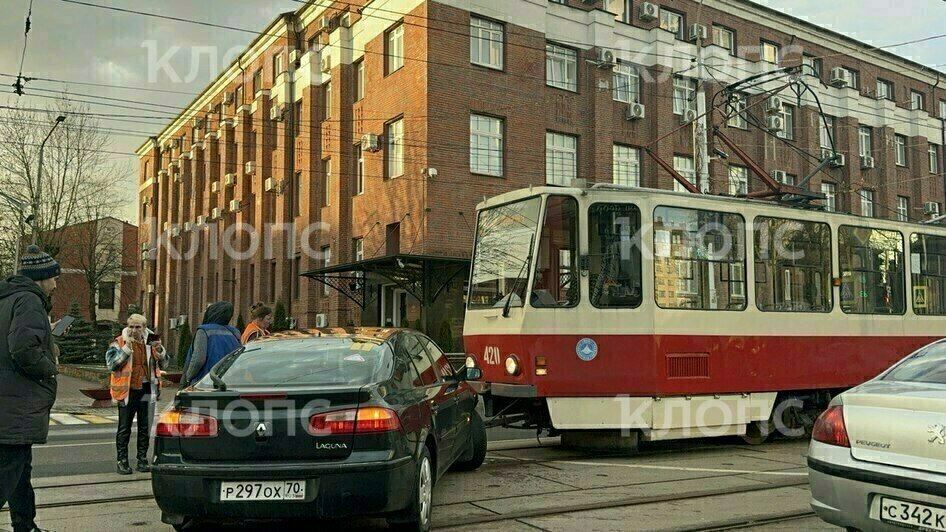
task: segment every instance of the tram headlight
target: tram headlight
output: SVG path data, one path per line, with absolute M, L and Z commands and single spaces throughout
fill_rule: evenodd
M 473 355 L 468 355 L 465 360 L 465 367 L 468 368 L 475 368 L 476 366 L 476 360 Z
M 513 376 L 518 376 L 521 370 L 519 360 L 515 355 L 509 355 L 505 360 L 505 370 L 508 375 Z

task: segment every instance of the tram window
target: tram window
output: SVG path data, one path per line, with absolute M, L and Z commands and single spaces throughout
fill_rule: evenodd
M 639 237 L 640 221 L 640 211 L 635 205 L 625 204 L 608 204 L 596 203 L 590 207 L 588 220 L 589 234 L 589 282 L 592 304 L 599 308 L 636 308 L 642 303 L 642 290 L 641 257 Z
M 946 238 L 942 237 L 920 234 L 912 234 L 911 239 L 911 252 L 910 263 L 913 291 L 913 306 L 915 314 L 919 315 L 940 316 L 946 315 Z
M 536 259 L 536 268 L 531 300 L 532 306 L 538 308 L 554 308 L 571 307 L 577 305 L 579 298 L 579 279 L 577 271 L 578 236 L 577 231 L 578 209 L 577 202 L 573 197 L 559 196 L 549 196 L 547 200 L 546 212 Z
M 831 250 L 831 231 L 828 224 L 768 217 L 756 217 L 754 224 L 755 260 L 755 282 L 756 304 L 759 310 L 781 312 L 830 312 L 833 306 L 831 283 L 832 273 Z
M 655 298 L 660 308 L 710 310 L 742 310 L 746 309 L 745 286 L 745 221 L 741 215 L 720 212 L 670 207 L 657 207 L 654 212 L 654 248 Z
M 847 314 L 876 314 L 880 315 L 901 314 L 905 312 L 905 276 L 903 251 L 904 245 L 902 236 L 899 232 L 880 230 L 863 227 L 841 226 L 838 231 L 841 279 L 841 308 Z

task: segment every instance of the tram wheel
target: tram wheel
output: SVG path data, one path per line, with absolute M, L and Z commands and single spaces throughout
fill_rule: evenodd
M 753 421 L 747 425 L 745 434 L 741 436 L 744 441 L 750 445 L 760 445 L 770 440 L 774 433 L 771 421 Z

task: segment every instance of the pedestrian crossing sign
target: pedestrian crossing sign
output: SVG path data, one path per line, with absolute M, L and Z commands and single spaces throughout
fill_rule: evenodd
M 924 309 L 928 308 L 927 287 L 925 286 L 913 286 L 913 296 L 914 308 L 919 309 Z

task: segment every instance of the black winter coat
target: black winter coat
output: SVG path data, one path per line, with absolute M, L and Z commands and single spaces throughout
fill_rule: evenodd
M 53 351 L 53 342 L 48 315 L 50 308 L 48 299 L 36 283 L 26 277 L 14 276 L 0 283 L 0 444 L 13 445 L 42 444 L 47 440 L 50 411 L 55 400 L 57 389 L 56 376 L 58 372 Z

